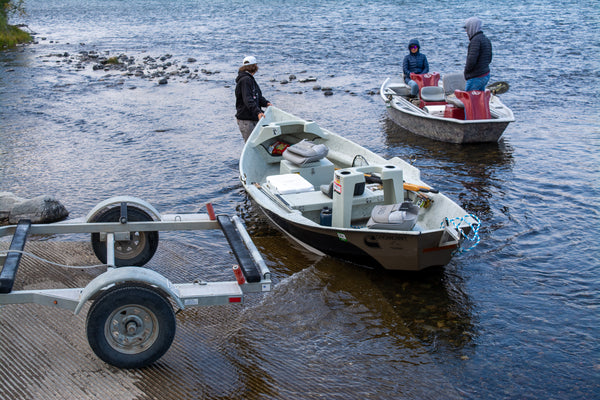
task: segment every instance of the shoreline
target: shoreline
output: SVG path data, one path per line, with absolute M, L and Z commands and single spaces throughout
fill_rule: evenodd
M 19 25 L 9 25 L 6 20 L 4 20 L 0 16 L 0 50 L 3 50 L 13 48 L 23 44 L 31 43 L 33 39 L 32 35 L 25 31 L 21 29 Z

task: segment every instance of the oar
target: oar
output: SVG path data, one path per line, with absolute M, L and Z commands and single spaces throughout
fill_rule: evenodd
M 422 186 L 405 182 L 403 184 L 403 189 L 408 190 L 418 192 L 418 191 L 428 193 L 439 193 L 439 191 L 435 189 L 426 186 Z M 370 174 L 364 174 L 366 183 L 375 183 L 382 184 L 382 181 L 380 177 Z
M 506 93 L 509 89 L 509 84 L 504 81 L 500 81 L 490 84 L 485 87 L 490 90 L 492 94 L 497 95 Z
M 439 190 L 427 187 L 409 183 L 405 182 L 404 181 L 403 187 L 406 191 L 407 190 L 418 192 L 417 191 L 428 193 L 439 193 Z

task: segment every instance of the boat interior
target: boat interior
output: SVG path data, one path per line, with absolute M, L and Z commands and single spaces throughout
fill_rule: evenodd
M 452 119 L 463 121 L 505 118 L 505 113 L 502 112 L 505 107 L 488 89 L 484 91 L 465 91 L 465 80 L 462 73 L 445 74 L 440 83 L 440 74 L 435 72 L 425 74 L 411 74 L 411 78 L 419 84 L 419 93 L 416 99 L 409 99 L 410 87 L 402 81 L 392 82 L 385 86 L 383 93 L 389 101 L 397 100 L 393 104 L 400 109 L 421 115 Z
M 416 223 L 409 228 L 417 234 L 424 226 L 430 229 L 439 229 L 443 216 L 435 211 L 425 211 L 435 202 L 432 197 L 420 191 L 415 184 L 411 191 L 404 187 L 403 172 L 401 167 L 392 163 L 372 165 L 357 160 L 367 160 L 359 154 L 350 154 L 340 151 L 343 144 L 332 142 L 334 138 L 312 121 L 294 120 L 292 121 L 275 121 L 256 128 L 261 130 L 251 136 L 247 145 L 253 148 L 253 156 L 261 159 L 246 164 L 246 174 L 249 181 L 274 202 L 289 212 L 299 211 L 304 217 L 318 224 L 343 228 L 367 228 L 377 206 L 400 204 L 408 202 L 421 208 Z M 328 150 L 325 156 L 315 161 L 300 164 L 290 161 L 280 154 L 273 154 L 273 149 L 282 143 L 291 146 L 304 140 L 328 146 Z M 392 225 L 385 229 L 400 229 L 400 225 Z

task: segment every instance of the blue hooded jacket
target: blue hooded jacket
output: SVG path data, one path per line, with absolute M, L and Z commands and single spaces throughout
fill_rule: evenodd
M 429 67 L 428 63 L 427 58 L 424 54 L 420 53 L 420 45 L 418 39 L 411 39 L 408 44 L 409 54 L 404 57 L 403 63 L 403 67 L 404 79 L 407 84 L 410 80 L 410 73 L 424 74 L 429 72 Z M 410 46 L 415 45 L 419 48 L 416 53 L 410 52 Z

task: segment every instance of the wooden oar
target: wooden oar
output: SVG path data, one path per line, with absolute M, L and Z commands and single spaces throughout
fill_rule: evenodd
M 439 193 L 439 191 L 435 189 L 425 186 L 418 185 L 405 182 L 403 184 L 403 189 L 417 192 L 434 193 Z M 376 183 L 381 184 L 382 182 L 381 178 L 375 175 L 369 174 L 365 174 L 365 179 L 367 183 Z
M 439 193 L 439 190 L 438 190 L 424 186 L 422 186 L 405 182 L 404 182 L 403 186 L 405 190 L 408 190 L 418 192 L 418 191 L 428 193 Z

